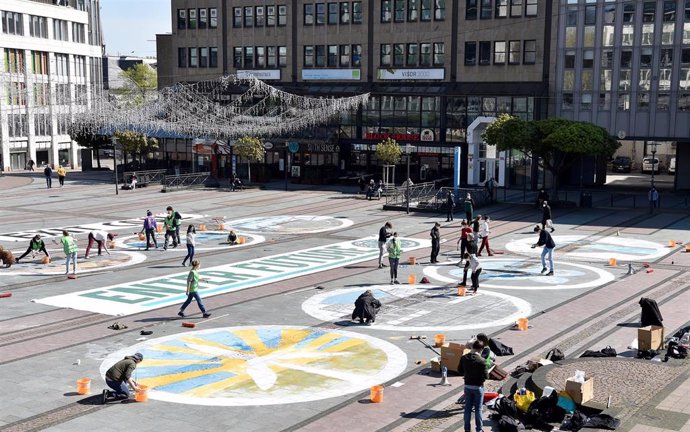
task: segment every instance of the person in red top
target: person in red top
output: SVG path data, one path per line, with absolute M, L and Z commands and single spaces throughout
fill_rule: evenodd
M 462 220 L 461 225 L 461 235 L 458 241 L 459 249 L 460 247 L 461 257 L 464 256 L 465 252 L 468 250 L 469 246 L 468 234 L 472 233 L 472 228 L 468 224 L 466 220 Z

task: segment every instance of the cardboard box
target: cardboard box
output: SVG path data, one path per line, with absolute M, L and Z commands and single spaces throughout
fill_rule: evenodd
M 430 360 L 431 368 L 432 372 L 441 373 L 441 366 L 440 359 L 439 357 L 435 357 L 431 359 Z
M 465 346 L 461 344 L 453 343 L 445 343 L 441 348 L 441 364 L 447 367 L 449 371 L 459 372 L 459 366 L 460 360 L 465 350 Z
M 593 379 L 590 377 L 585 377 L 585 382 L 581 383 L 574 381 L 574 377 L 567 379 L 566 383 L 565 390 L 575 403 L 580 405 L 587 402 L 593 398 Z
M 638 350 L 658 350 L 663 348 L 664 332 L 664 328 L 661 326 L 645 326 L 647 327 L 638 328 Z

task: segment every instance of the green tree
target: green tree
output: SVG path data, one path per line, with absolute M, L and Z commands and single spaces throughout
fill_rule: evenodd
M 247 160 L 248 174 L 248 183 L 251 182 L 251 163 L 252 161 L 256 162 L 263 161 L 265 149 L 260 139 L 255 137 L 244 136 L 235 141 L 233 147 L 233 153 L 242 158 Z
M 147 64 L 139 63 L 123 71 L 122 75 L 126 83 L 126 88 L 136 95 L 136 103 L 141 103 L 145 101 L 148 95 L 157 90 L 157 74 L 155 70 Z
M 499 151 L 510 150 L 518 150 L 526 155 L 538 157 L 540 166 L 552 173 L 553 180 L 551 190 L 551 196 L 556 199 L 562 174 L 570 168 L 575 160 L 588 155 L 595 156 L 611 157 L 620 145 L 604 128 L 585 122 L 580 122 L 559 118 L 554 118 L 532 121 L 525 121 L 518 118 L 503 114 L 495 122 L 488 126 L 482 137 L 488 145 L 496 145 Z
M 158 149 L 158 141 L 156 138 L 148 137 L 142 133 L 131 131 L 120 131 L 114 133 L 114 137 L 117 139 L 124 156 L 124 164 L 127 165 L 127 154 L 131 155 L 134 160 L 138 156 L 143 156 L 148 157 L 148 154 Z
M 398 143 L 393 139 L 389 137 L 382 141 L 378 143 L 375 152 L 377 159 L 388 165 L 393 165 L 397 164 L 400 160 L 402 151 Z
M 72 140 L 82 147 L 92 149 L 95 154 L 98 168 L 101 169 L 100 150 L 110 146 L 110 141 L 107 136 L 99 135 L 79 130 L 70 129 L 69 133 Z

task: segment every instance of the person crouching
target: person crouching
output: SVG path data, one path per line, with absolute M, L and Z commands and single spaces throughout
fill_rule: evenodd
M 352 320 L 358 319 L 360 324 L 366 322 L 367 325 L 372 325 L 375 321 L 376 316 L 381 307 L 380 301 L 375 298 L 371 290 L 367 290 L 359 296 L 355 302 L 355 308 L 352 314 Z

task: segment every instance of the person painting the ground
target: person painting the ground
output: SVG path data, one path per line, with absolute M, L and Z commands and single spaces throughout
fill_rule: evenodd
M 172 236 L 172 247 L 176 248 L 179 243 L 179 240 L 177 230 L 179 230 L 179 220 L 175 217 L 180 213 L 175 212 L 171 206 L 168 206 L 166 215 L 164 219 L 164 225 L 166 230 L 164 240 L 164 250 L 167 250 L 168 242 L 168 238 Z
M 539 238 L 537 243 L 532 245 L 532 248 L 535 248 L 539 246 L 543 246 L 541 257 L 542 268 L 541 273 L 544 274 L 547 270 L 546 261 L 546 257 L 548 257 L 549 263 L 549 272 L 545 275 L 549 276 L 553 276 L 554 274 L 553 251 L 556 245 L 551 236 L 546 230 L 542 229 L 539 225 L 535 225 L 534 232 L 539 234 Z
M 352 320 L 358 319 L 360 324 L 365 323 L 368 325 L 372 325 L 375 321 L 376 316 L 381 306 L 380 301 L 375 298 L 371 290 L 367 290 L 359 296 L 355 302 L 355 308 L 352 314 Z
M 131 356 L 127 356 L 110 367 L 106 373 L 105 377 L 106 383 L 113 391 L 103 390 L 102 395 L 102 403 L 104 404 L 111 400 L 127 400 L 131 398 L 130 388 L 135 391 L 139 391 L 139 387 L 132 377 L 132 373 L 143 359 L 142 353 L 136 353 Z
M 234 230 L 230 230 L 230 231 L 227 237 L 227 241 L 230 245 L 234 245 L 237 244 L 238 237 Z
M 392 236 L 387 245 L 387 249 L 389 257 L 391 284 L 398 284 L 400 283 L 397 279 L 399 260 L 402 252 L 400 239 L 399 241 L 398 237 L 398 233 L 394 232 Z
M 431 242 L 432 243 L 431 250 L 430 263 L 438 263 L 437 257 L 440 251 L 440 245 L 441 241 L 440 232 L 439 227 L 440 229 L 440 223 L 436 222 L 430 232 Z
M 477 256 L 481 256 L 482 250 L 486 247 L 487 252 L 489 256 L 493 256 L 493 253 L 490 248 L 489 241 L 490 228 L 489 223 L 490 218 L 485 214 L 482 218 L 482 222 L 480 226 L 479 232 L 479 236 L 481 239 L 481 245 L 478 250 Z
M 464 379 L 464 430 L 467 432 L 471 431 L 471 420 L 473 408 L 475 416 L 475 431 L 480 432 L 483 430 L 482 408 L 484 395 L 484 383 L 488 377 L 488 370 L 485 359 L 481 357 L 481 352 L 483 348 L 483 343 L 476 339 L 472 345 L 471 352 L 461 357 L 459 370 Z
M 471 288 L 473 291 L 473 293 L 476 293 L 479 287 L 479 277 L 482 271 L 481 265 L 477 257 L 477 255 L 466 253 L 464 257 L 467 260 L 466 265 L 466 269 L 468 265 L 471 272 Z
M 199 281 L 199 274 L 200 262 L 194 259 L 191 263 L 192 267 L 187 278 L 187 287 L 186 292 L 187 298 L 181 307 L 180 311 L 178 312 L 178 316 L 185 317 L 184 311 L 191 302 L 192 300 L 196 300 L 198 306 L 202 313 L 204 318 L 208 318 L 211 314 L 206 310 L 198 293 Z
M 151 211 L 147 209 L 147 215 L 143 223 L 143 228 L 141 233 L 145 232 L 146 236 L 146 246 L 145 250 L 149 250 L 151 244 L 158 248 L 156 237 L 157 226 L 157 222 Z
M 46 257 L 50 258 L 50 255 L 46 249 L 44 241 L 41 239 L 40 235 L 36 234 L 31 240 L 29 246 L 25 252 L 25 253 L 15 260 L 17 264 L 26 256 L 31 252 L 32 258 L 35 258 L 36 253 L 40 252 L 44 252 Z
M 102 249 L 105 249 L 106 254 L 111 255 L 106 245 L 106 241 L 113 241 L 115 235 L 102 230 L 97 230 L 89 232 L 88 237 L 88 242 L 85 254 L 85 259 L 89 259 L 90 257 L 89 253 L 95 241 L 97 243 L 98 251 L 98 256 L 102 256 Z
M 463 204 L 466 215 L 466 219 L 469 223 L 473 218 L 473 213 L 475 205 L 470 193 L 467 193 L 466 197 Z
M 60 186 L 61 187 L 63 187 L 66 174 L 66 169 L 61 165 L 60 164 L 56 172 L 57 174 Z
M 63 229 L 61 241 L 66 258 L 65 264 L 66 268 L 65 274 L 69 274 L 69 267 L 71 261 L 73 267 L 72 275 L 76 274 L 77 266 L 77 253 L 78 247 L 75 238 L 71 236 L 68 231 L 64 230 Z
M 460 261 L 456 265 L 460 267 L 464 258 L 465 260 L 463 271 L 463 279 L 461 285 L 466 287 L 468 273 L 470 269 L 470 261 L 468 256 L 476 256 L 476 244 L 473 240 L 473 234 L 468 232 L 468 245 L 466 253 L 463 253 Z
M 378 264 L 378 268 L 382 268 L 385 267 L 382 260 L 385 250 L 386 243 L 391 236 L 392 223 L 386 222 L 379 230 L 378 242 L 379 252 Z

